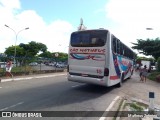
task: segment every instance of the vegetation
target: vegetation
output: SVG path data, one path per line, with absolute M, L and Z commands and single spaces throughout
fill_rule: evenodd
M 130 106 L 132 108 L 136 111 L 143 111 L 143 107 L 135 103 L 131 103 Z
M 150 58 L 151 59 L 147 59 L 152 62 L 151 63 L 151 65 L 156 61 L 157 61 L 158 65 L 157 68 L 157 72 L 153 72 L 147 77 L 152 80 L 156 80 L 156 78 L 159 74 L 160 76 L 160 48 L 159 50 L 160 46 L 160 38 L 155 38 L 157 39 L 147 39 L 145 40 L 141 39 L 137 39 L 137 43 L 132 43 L 134 46 L 131 48 L 136 49 L 140 52 L 138 53 L 141 53 L 145 55 L 150 55 L 154 57 L 155 59 L 155 60 Z M 136 62 L 139 63 L 140 63 L 141 60 L 148 60 L 146 59 L 148 58 L 137 57 L 137 58 Z
M 16 56 L 19 57 L 33 57 L 39 53 L 40 52 L 45 52 L 47 49 L 46 45 L 42 44 L 43 43 L 38 43 L 34 41 L 32 41 L 27 44 L 22 43 L 17 46 L 16 47 Z M 9 56 L 14 56 L 15 48 L 15 46 L 11 46 L 7 48 L 6 49 L 5 54 Z
M 34 71 L 34 69 L 30 66 L 22 66 L 20 67 L 13 67 L 12 69 L 12 73 L 20 73 L 20 74 L 24 73 L 28 73 Z M 0 77 L 5 76 L 5 68 L 0 68 Z
M 159 72 L 151 72 L 153 73 L 149 74 L 148 79 L 155 81 L 156 77 L 156 76 L 160 74 Z
M 157 69 L 160 73 L 160 56 L 157 61 L 158 67 L 157 65 Z
M 15 52 L 15 48 L 16 46 L 16 61 L 18 61 L 21 65 L 25 65 L 27 63 L 35 61 L 40 61 L 40 59 L 38 58 L 47 59 L 50 61 L 55 61 L 55 59 L 58 61 L 66 61 L 68 57 L 68 54 L 64 53 L 59 53 L 59 55 L 56 59 L 55 54 L 56 53 L 52 53 L 46 50 L 48 49 L 46 45 L 45 44 L 33 41 L 32 41 L 27 44 L 21 43 L 19 45 L 15 46 L 9 46 L 10 47 L 6 48 L 5 53 L 6 56 L 13 59 L 14 57 Z M 0 61 L 7 61 L 5 60 L 7 59 L 5 56 L 6 59 L 3 58 L 5 57 L 1 57 L 0 57 L 1 60 Z
M 137 39 L 137 43 L 132 43 L 134 46 L 131 48 L 136 49 L 140 52 L 138 53 L 141 53 L 145 55 L 151 55 L 152 56 L 157 60 L 160 55 L 160 48 L 159 50 L 160 46 L 160 38 L 156 38 L 155 40 L 153 39 L 149 39 L 145 40 L 141 39 Z

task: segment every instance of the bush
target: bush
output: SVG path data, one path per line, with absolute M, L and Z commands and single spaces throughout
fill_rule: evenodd
M 157 75 L 156 77 L 156 81 L 160 83 L 160 75 Z
M 135 103 L 131 103 L 130 106 L 131 107 L 135 110 L 138 111 L 143 111 L 143 107 L 139 105 L 138 105 Z
M 160 72 L 155 71 L 153 72 L 152 72 L 149 74 L 147 78 L 151 80 L 154 80 L 155 81 L 157 76 L 160 75 Z
M 157 64 L 157 69 L 160 73 L 160 56 L 157 61 L 158 66 Z

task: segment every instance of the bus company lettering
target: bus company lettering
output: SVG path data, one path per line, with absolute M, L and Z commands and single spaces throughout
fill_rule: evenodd
M 80 49 L 74 48 L 69 50 L 71 51 L 69 52 L 74 53 L 105 53 L 105 49 Z

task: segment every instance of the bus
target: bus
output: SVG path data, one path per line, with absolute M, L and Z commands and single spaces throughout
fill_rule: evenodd
M 134 59 L 135 53 L 128 47 L 124 44 L 108 30 L 104 29 L 94 29 L 92 30 L 86 30 L 76 31 L 71 34 L 69 47 L 68 64 L 68 80 L 76 82 L 94 84 L 104 86 L 111 86 L 116 85 L 120 87 L 122 86 L 122 82 L 126 79 L 131 77 L 133 73 L 134 65 Z

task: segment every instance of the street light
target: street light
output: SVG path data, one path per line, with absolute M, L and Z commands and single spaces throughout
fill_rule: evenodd
M 150 31 L 155 30 L 151 27 L 147 27 L 146 30 L 148 31 Z M 150 39 L 152 34 L 150 33 L 149 33 L 150 35 Z M 148 37 L 148 39 L 149 39 L 149 38 Z
M 153 28 L 146 28 L 146 30 L 153 30 Z
M 10 29 L 14 32 L 16 37 L 15 44 L 14 57 L 14 65 L 16 63 L 16 59 L 15 61 L 16 55 L 16 44 L 18 36 L 19 33 L 24 30 L 28 30 L 30 28 L 28 27 L 27 27 L 17 32 L 13 29 L 7 25 L 5 23 L 5 27 L 6 27 Z

